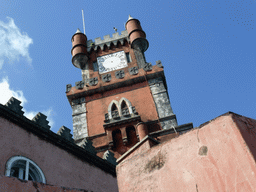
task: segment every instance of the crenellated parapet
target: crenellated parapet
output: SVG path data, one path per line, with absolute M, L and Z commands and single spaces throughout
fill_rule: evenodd
M 24 112 L 22 110 L 21 101 L 20 101 L 14 97 L 11 97 L 5 105 L 0 104 L 0 108 L 3 110 L 8 111 L 4 113 L 5 115 L 12 114 L 12 116 L 18 116 L 15 118 L 11 118 L 14 120 L 18 120 L 16 121 L 21 122 L 23 121 L 31 125 L 29 126 L 25 126 L 27 129 L 37 131 L 44 133 L 45 131 L 49 133 L 51 127 L 50 127 L 48 119 L 47 121 L 47 116 L 40 112 L 37 113 L 32 119 L 32 120 L 29 119 L 24 116 Z M 63 126 L 58 130 L 57 135 L 58 135 L 72 142 L 73 142 L 72 134 L 70 133 L 71 131 L 70 129 L 64 126 Z M 22 123 L 21 123 L 22 125 L 24 124 Z M 1 110 L 0 112 L 1 114 Z
M 101 37 L 95 38 L 94 42 L 91 40 L 87 41 L 87 52 L 91 51 L 93 48 L 93 50 L 97 50 L 99 47 L 102 51 L 103 50 L 105 45 L 109 48 L 110 48 L 112 42 L 113 44 L 113 45 L 117 46 L 117 43 L 120 42 L 122 46 L 124 44 L 125 40 L 127 41 L 129 40 L 128 33 L 126 30 L 124 32 L 123 30 L 119 36 L 119 33 L 117 32 L 111 35 L 113 36 L 111 38 L 110 35 L 108 35 L 104 36 L 102 40 Z
M 80 146 L 86 150 L 87 151 L 94 155 L 96 155 L 97 152 L 96 151 L 94 146 L 93 145 L 92 141 L 87 138 L 85 138 L 85 140 L 84 138 L 80 144 Z
M 4 105 L 6 106 L 12 110 L 13 111 L 22 116 L 23 116 L 24 112 L 22 110 L 23 107 L 21 105 L 21 101 L 20 101 L 14 97 L 11 97 L 7 103 Z
M 104 159 L 110 163 L 114 165 L 117 165 L 116 158 L 114 157 L 114 153 L 108 150 L 104 153 L 103 158 Z
M 47 116 L 46 116 L 43 114 L 39 112 L 40 113 L 36 113 L 38 114 L 31 120 L 33 121 L 42 127 L 48 130 L 50 130 L 50 126 L 48 125 L 49 123 L 48 119 L 47 121 Z
M 72 142 L 73 140 L 71 132 L 70 134 L 71 130 L 70 129 L 64 126 L 63 126 L 58 130 L 57 135 L 59 135 L 64 138 Z

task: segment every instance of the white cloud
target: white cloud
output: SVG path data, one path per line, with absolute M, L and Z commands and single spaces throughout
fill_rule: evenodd
M 27 101 L 23 94 L 23 91 L 19 90 L 12 90 L 10 87 L 8 77 L 4 77 L 0 82 L 0 91 L 1 89 L 0 96 L 0 103 L 2 104 L 6 104 L 11 97 L 14 97 L 22 102 L 21 105 L 24 107 L 24 106 L 27 102 Z M 40 112 L 47 116 L 47 120 L 49 121 L 49 124 L 52 128 L 54 124 L 53 116 L 53 112 L 52 108 L 49 108 L 49 109 L 41 111 Z M 27 118 L 32 120 L 33 118 L 39 111 L 38 112 L 32 111 L 27 111 L 25 108 L 23 108 L 24 114 Z
M 1 80 L 0 85 L 0 91 L 1 89 L 0 96 L 0 103 L 5 104 L 8 102 L 8 101 L 12 96 L 16 98 L 22 102 L 21 105 L 23 106 L 26 102 L 27 104 L 27 101 L 23 94 L 24 93 L 20 90 L 15 91 L 10 89 L 8 77 L 5 77 Z
M 24 32 L 21 33 L 20 29 L 16 26 L 13 19 L 9 17 L 7 17 L 7 18 L 9 22 L 5 23 L 4 22 L 0 20 L 0 69 L 1 69 L 6 58 L 10 61 L 12 62 L 16 60 L 18 61 L 20 57 L 23 57 L 27 59 L 30 64 L 32 60 L 31 58 L 30 58 L 28 50 L 29 46 L 33 43 L 33 40 Z

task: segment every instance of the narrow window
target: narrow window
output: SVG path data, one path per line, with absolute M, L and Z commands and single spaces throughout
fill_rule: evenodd
M 117 107 L 115 103 L 114 102 L 111 108 L 111 112 L 112 118 L 118 118 L 119 117 L 119 113 Z
M 96 60 L 94 63 L 93 61 L 93 71 L 98 71 L 99 69 L 98 68 L 98 64 Z
M 123 100 L 121 104 L 121 109 L 123 117 L 124 116 L 130 115 L 129 112 L 129 110 L 125 101 Z
M 128 126 L 126 129 L 128 144 L 132 146 L 136 144 L 138 141 L 136 133 L 134 126 Z
M 130 63 L 131 62 L 131 58 L 129 53 L 126 53 L 127 63 Z
M 116 149 L 123 145 L 122 137 L 121 133 L 122 132 L 118 129 L 112 132 L 113 144 L 114 149 Z

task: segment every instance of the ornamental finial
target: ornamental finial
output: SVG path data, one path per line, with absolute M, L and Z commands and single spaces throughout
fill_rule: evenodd
M 132 15 L 130 15 L 129 14 L 128 21 L 132 19 L 134 18 L 130 16 Z

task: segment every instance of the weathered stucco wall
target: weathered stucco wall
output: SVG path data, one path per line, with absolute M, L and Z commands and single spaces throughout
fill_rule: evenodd
M 156 146 L 144 152 L 123 161 L 117 167 L 117 175 L 119 192 L 134 191 L 178 191 L 193 191 L 197 192 L 204 191 L 210 192 L 223 191 L 255 191 L 256 187 L 256 167 L 254 155 L 256 144 L 256 139 L 255 135 L 256 125 L 255 121 L 250 120 L 250 125 L 243 123 L 245 118 L 235 114 L 230 113 L 219 117 L 202 126 L 200 129 L 196 129 L 178 137 Z M 254 152 L 250 151 L 251 148 L 254 148 Z
M 118 191 L 117 187 L 116 178 L 100 169 L 87 163 L 83 161 L 77 157 L 54 145 L 46 141 L 39 138 L 33 134 L 21 128 L 5 119 L 0 118 L 0 143 L 1 147 L 0 160 L 0 175 L 4 175 L 6 163 L 10 157 L 19 155 L 24 156 L 30 159 L 36 163 L 42 170 L 45 176 L 47 185 L 48 184 L 67 187 L 72 188 L 79 188 L 94 191 Z
M 90 192 L 88 191 L 83 189 L 65 188 L 67 187 L 54 186 L 41 183 L 34 182 L 30 181 L 22 181 L 16 178 L 0 176 L 0 191 L 3 192 L 46 192 Z

